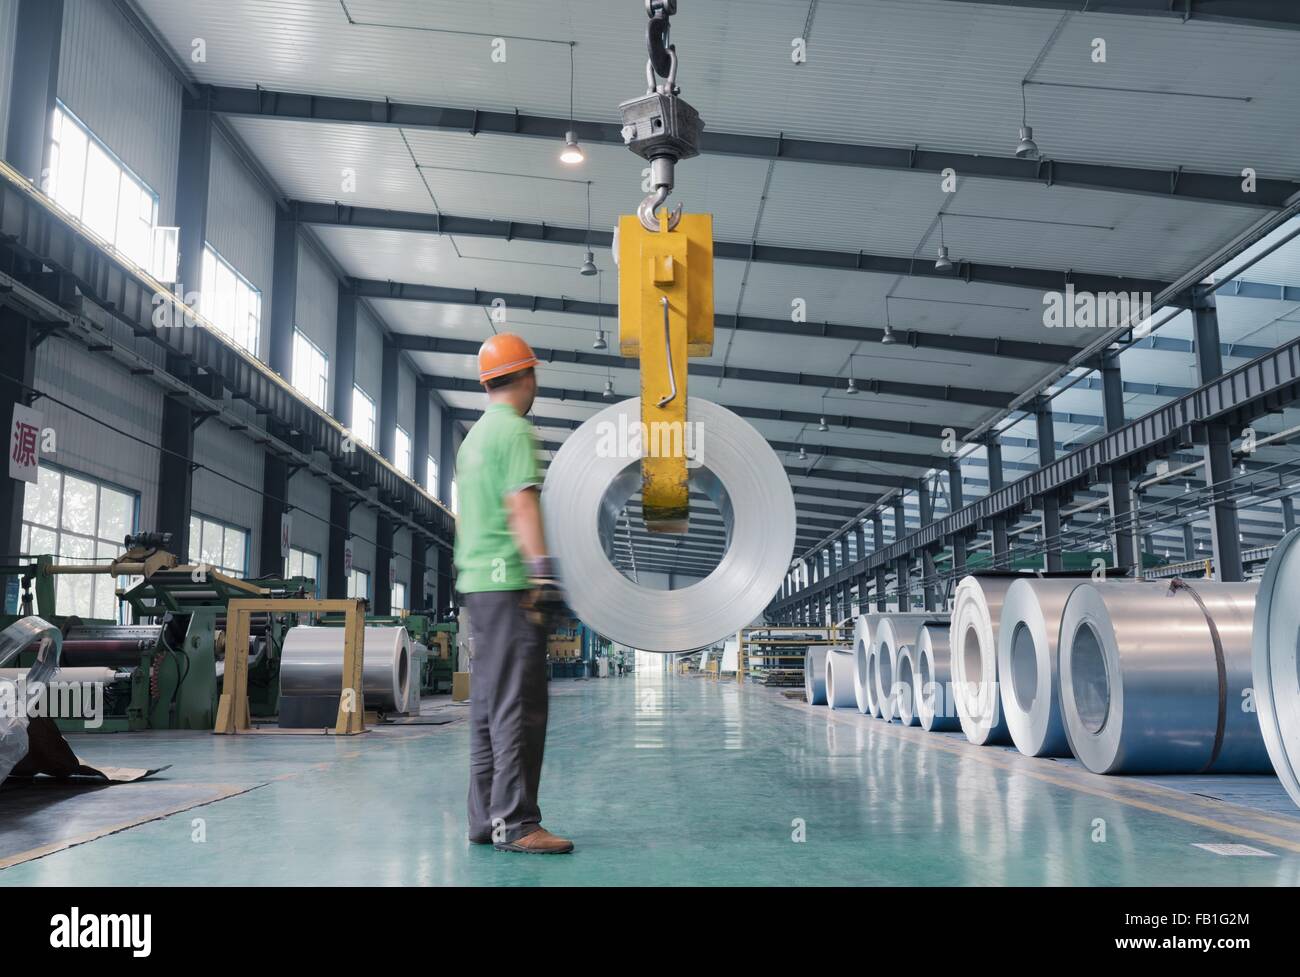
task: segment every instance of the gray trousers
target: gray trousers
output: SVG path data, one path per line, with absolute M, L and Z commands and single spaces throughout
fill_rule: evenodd
M 468 801 L 469 836 L 485 840 L 493 834 L 494 821 L 504 828 L 493 840 L 514 841 L 534 831 L 542 819 L 537 801 L 548 717 L 545 633 L 527 619 L 520 605 L 525 591 L 503 591 L 464 594 L 474 646 L 470 695 L 470 779 Z

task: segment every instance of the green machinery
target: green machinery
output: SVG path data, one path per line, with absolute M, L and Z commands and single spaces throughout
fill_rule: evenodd
M 59 627 L 64 635 L 60 678 L 67 681 L 103 683 L 103 710 L 96 722 L 65 718 L 56 720 L 62 729 L 110 732 L 151 728 L 178 729 L 211 729 L 223 678 L 227 602 L 234 597 L 300 597 L 314 592 L 314 582 L 305 578 L 242 580 L 202 566 L 177 566 L 175 557 L 163 550 L 167 538 L 151 534 L 128 538 L 126 552 L 110 564 L 73 565 L 56 563 L 50 556 L 39 556 L 24 564 L 0 567 L 0 573 L 21 584 L 15 614 L 0 616 L 0 627 L 35 613 Z M 250 635 L 249 696 L 252 715 L 273 716 L 278 709 L 280 655 L 286 631 L 297 622 L 297 615 L 268 613 L 254 617 Z M 140 579 L 118 594 L 135 624 L 61 616 L 55 607 L 58 575 L 97 572 Z M 35 650 L 20 655 L 15 672 L 33 664 Z

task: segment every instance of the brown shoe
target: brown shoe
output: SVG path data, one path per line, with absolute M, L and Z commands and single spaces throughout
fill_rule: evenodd
M 575 849 L 571 841 L 554 835 L 545 829 L 538 826 L 536 830 L 512 842 L 495 844 L 495 850 L 502 851 L 547 854 L 559 854 L 570 853 Z

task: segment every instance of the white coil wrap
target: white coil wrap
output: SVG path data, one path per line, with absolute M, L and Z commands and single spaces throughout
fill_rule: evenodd
M 1003 603 L 998 638 L 998 668 L 1002 711 L 1012 740 L 1020 752 L 1030 756 L 1065 757 L 1071 754 L 1060 707 L 1058 661 L 1058 642 L 1061 620 L 1067 599 L 1082 581 L 1076 578 L 1028 578 L 1014 581 L 1008 589 Z
M 722 516 L 728 543 L 723 559 L 708 577 L 683 589 L 667 591 L 639 586 L 610 562 L 615 532 L 624 532 L 623 506 L 640 489 L 640 458 L 602 448 L 620 441 L 610 433 L 639 426 L 639 397 L 613 404 L 591 417 L 566 440 L 549 466 L 542 494 L 547 542 L 559 568 L 569 604 L 579 619 L 606 638 L 643 651 L 674 653 L 707 646 L 726 638 L 758 619 L 780 586 L 789 567 L 795 539 L 795 507 L 788 476 L 769 444 L 750 424 L 719 405 L 692 396 L 688 401 L 687 414 L 702 465 L 691 469 L 692 488 L 710 495 Z
M 940 623 L 929 623 L 921 626 L 914 649 L 914 669 L 917 679 L 917 711 L 921 726 L 930 732 L 955 731 L 961 727 L 955 709 L 951 688 L 950 653 L 949 641 L 950 625 Z
M 1260 583 L 1253 625 L 1252 683 L 1262 735 L 1275 771 L 1295 803 L 1300 806 L 1300 598 L 1300 529 L 1285 536 L 1273 553 Z
M 826 670 L 827 648 L 823 646 L 810 646 L 805 650 L 804 664 L 805 701 L 811 705 L 827 705 Z
M 954 698 L 962 729 L 970 742 L 980 746 L 1008 743 L 1010 738 L 1001 710 L 998 688 L 997 655 L 997 635 L 1004 596 L 1014 578 L 1009 576 L 967 576 L 961 580 L 956 590 L 951 619 L 951 667 Z
M 825 661 L 825 683 L 827 704 L 833 709 L 856 707 L 853 680 L 854 663 L 851 648 L 830 648 L 827 653 Z

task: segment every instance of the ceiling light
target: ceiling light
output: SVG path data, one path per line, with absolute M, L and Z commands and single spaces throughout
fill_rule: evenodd
M 587 250 L 582 264 L 579 269 L 581 275 L 586 276 L 594 276 L 598 274 L 598 270 L 594 262 L 594 255 L 591 250 Z
M 612 379 L 607 379 L 602 395 L 603 399 L 612 399 L 615 395 L 614 385 Z
M 847 384 L 846 392 L 851 395 L 859 394 L 859 390 L 856 386 L 855 379 L 850 377 Z
M 818 428 L 819 432 L 829 432 L 829 427 L 825 417 L 824 416 L 820 418 Z
M 1015 150 L 1015 157 L 1022 159 L 1037 159 L 1041 153 L 1033 138 L 1033 128 L 1027 125 L 1022 125 L 1019 130 L 1019 141 Z
M 577 140 L 575 131 L 567 131 L 565 137 L 565 144 L 560 155 L 560 159 L 564 164 L 575 165 L 582 163 L 585 159 L 585 155 Z
M 948 246 L 941 244 L 938 250 L 938 257 L 935 263 L 935 270 L 942 272 L 951 272 L 954 266 L 949 257 Z
M 798 460 L 803 461 L 807 461 L 808 457 L 804 446 L 800 445 L 798 457 Z
M 885 328 L 884 333 L 880 340 L 883 345 L 895 344 L 897 340 L 891 325 L 887 324 Z
M 592 345 L 593 350 L 605 350 L 608 348 L 604 330 L 599 328 L 597 331 L 596 337 Z

